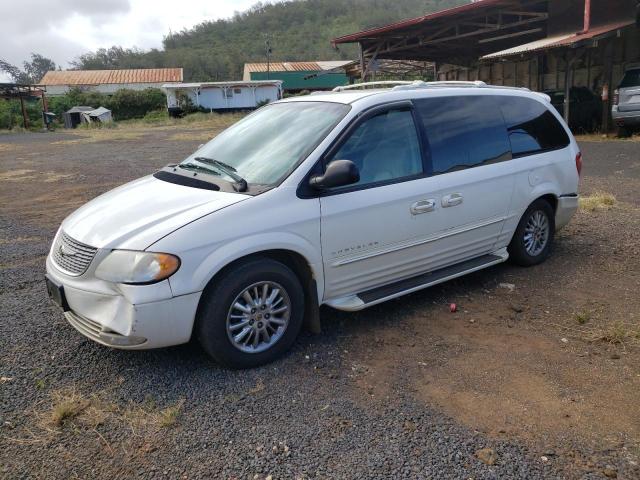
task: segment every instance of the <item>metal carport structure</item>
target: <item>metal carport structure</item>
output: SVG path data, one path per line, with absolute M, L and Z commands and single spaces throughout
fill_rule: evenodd
M 43 113 L 47 111 L 47 106 L 45 94 L 46 88 L 42 86 L 25 84 L 11 83 L 0 83 L 0 99 L 12 100 L 13 99 L 19 99 L 21 106 L 21 110 L 23 118 L 23 127 L 28 130 L 29 126 L 29 122 L 24 102 L 25 99 L 40 98 L 42 101 Z
M 498 85 L 519 86 L 541 91 L 550 90 L 564 92 L 566 105 L 564 110 L 565 118 L 569 118 L 570 89 L 580 84 L 604 100 L 602 126 L 608 130 L 611 103 L 609 94 L 622 76 L 625 66 L 640 60 L 640 0 L 480 0 L 480 1 L 336 38 L 332 42 L 335 47 L 348 43 L 358 43 L 360 47 L 360 62 L 361 79 L 367 79 L 381 60 L 432 61 L 437 63 L 437 76 L 439 80 L 480 80 Z

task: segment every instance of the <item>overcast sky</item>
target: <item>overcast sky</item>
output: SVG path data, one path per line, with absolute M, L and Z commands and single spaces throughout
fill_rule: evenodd
M 0 0 L 0 58 L 19 66 L 34 51 L 52 59 L 64 68 L 68 66 L 68 62 L 85 52 L 114 45 L 144 48 L 161 47 L 162 38 L 171 30 L 175 32 L 210 19 L 228 18 L 236 11 L 244 11 L 258 0 L 18 0 Z

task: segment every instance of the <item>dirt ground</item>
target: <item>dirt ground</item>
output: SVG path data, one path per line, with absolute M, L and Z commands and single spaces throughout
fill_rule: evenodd
M 640 478 L 640 231 L 640 141 L 581 142 L 584 158 L 582 194 L 612 194 L 616 200 L 581 209 L 570 225 L 558 233 L 553 256 L 543 265 L 526 270 L 505 264 L 352 315 L 323 308 L 323 335 L 302 335 L 291 356 L 256 373 L 226 377 L 240 397 L 275 388 L 308 391 L 309 371 L 323 373 L 313 388 L 320 409 L 338 396 L 360 412 L 380 412 L 401 401 L 414 411 L 435 411 L 437 421 L 456 424 L 481 444 L 493 445 L 498 454 L 505 445 L 518 445 L 532 464 L 541 463 L 542 478 Z M 168 427 L 186 429 L 206 407 L 198 392 L 158 399 L 162 408 L 139 406 L 132 411 L 124 393 L 110 394 L 114 381 L 98 380 L 99 365 L 85 372 L 74 363 L 81 360 L 123 369 L 105 374 L 140 396 L 145 392 L 128 378 L 158 368 L 140 364 L 161 359 L 163 368 L 185 373 L 183 361 L 203 369 L 214 369 L 194 345 L 157 353 L 116 352 L 94 344 L 76 334 L 48 302 L 41 280 L 49 244 L 63 217 L 100 193 L 182 158 L 231 120 L 222 118 L 213 122 L 152 127 L 140 125 L 101 131 L 0 135 L 0 424 L 0 475 L 9 478 L 88 476 L 80 465 L 93 455 L 105 456 L 94 475 L 129 476 L 114 460 L 117 441 L 97 427 L 107 420 L 87 426 L 88 408 L 130 427 L 135 416 L 152 435 Z M 68 417 L 85 418 L 85 422 L 43 422 L 59 404 L 62 391 L 76 408 Z M 323 468 L 302 466 L 300 478 L 341 476 L 339 466 L 328 462 Z M 351 429 L 350 421 L 336 414 L 317 432 L 319 436 Z M 490 469 L 467 477 L 505 478 L 512 474 Z M 279 368 L 290 370 L 292 387 L 282 387 L 286 379 L 276 380 Z M 161 442 L 150 450 L 160 454 L 172 453 L 174 447 Z M 410 419 L 403 422 L 400 433 L 422 428 Z M 184 477 L 167 467 L 171 478 L 197 478 L 186 467 Z M 91 437 L 81 456 L 72 443 Z M 64 475 L 52 474 L 60 461 L 69 466 Z M 216 475 L 234 479 L 234 474 L 220 466 Z M 257 468 L 255 477 L 247 470 L 247 478 L 264 478 L 268 472 Z M 44 454 L 36 465 L 20 457 Z M 45 375 L 43 362 L 58 366 Z M 449 303 L 457 303 L 458 313 L 449 312 Z M 65 366 L 57 365 L 57 356 L 64 357 Z M 74 438 L 74 429 L 85 433 Z

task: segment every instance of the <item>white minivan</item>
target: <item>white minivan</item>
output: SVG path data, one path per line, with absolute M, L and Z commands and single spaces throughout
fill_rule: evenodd
M 524 266 L 538 265 L 548 257 L 556 230 L 567 224 L 577 208 L 582 155 L 571 133 L 546 96 L 523 89 L 493 87 L 480 83 L 416 83 L 389 88 L 349 90 L 297 97 L 266 105 L 218 135 L 185 160 L 99 196 L 66 218 L 58 231 L 46 262 L 48 294 L 63 308 L 66 318 L 80 333 L 104 345 L 125 349 L 144 349 L 181 344 L 195 336 L 209 354 L 220 363 L 237 369 L 268 363 L 290 348 L 305 321 L 317 330 L 320 304 L 347 311 L 356 311 L 508 260 Z

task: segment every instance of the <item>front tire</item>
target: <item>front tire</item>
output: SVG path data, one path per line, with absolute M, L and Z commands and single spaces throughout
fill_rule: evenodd
M 196 335 L 204 350 L 219 363 L 227 367 L 238 369 L 252 368 L 272 362 L 289 349 L 297 337 L 303 322 L 305 299 L 303 289 L 295 273 L 285 265 L 269 258 L 258 258 L 239 264 L 226 271 L 204 290 L 196 321 Z
M 527 267 L 540 264 L 546 260 L 550 254 L 552 245 L 555 235 L 555 218 L 554 211 L 549 202 L 543 199 L 539 199 L 534 202 L 528 207 L 519 224 L 508 248 L 509 255 L 511 260 L 518 265 Z

